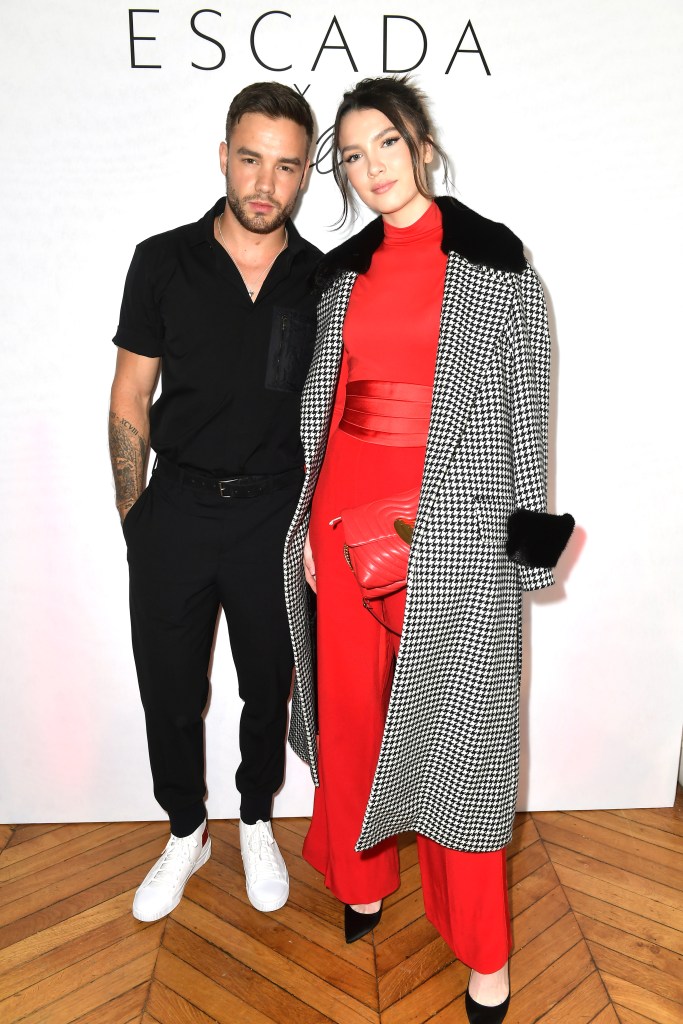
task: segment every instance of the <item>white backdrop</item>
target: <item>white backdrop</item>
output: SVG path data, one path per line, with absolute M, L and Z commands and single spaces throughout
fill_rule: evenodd
M 520 806 L 535 809 L 666 805 L 674 796 L 683 715 L 680 326 L 679 321 L 683 96 L 683 7 L 678 0 L 422 0 L 421 4 L 284 0 L 277 13 L 253 0 L 218 2 L 209 10 L 184 0 L 158 0 L 158 9 L 133 13 L 121 0 L 27 0 L 3 7 L 0 43 L 2 85 L 2 340 L 0 473 L 2 480 L 2 708 L 0 818 L 5 821 L 148 819 L 161 816 L 153 797 L 129 637 L 125 551 L 114 503 L 106 445 L 107 409 L 121 290 L 135 241 L 201 216 L 224 190 L 216 156 L 230 99 L 246 82 L 273 77 L 305 90 L 324 134 L 343 89 L 361 77 L 411 67 L 432 101 L 442 140 L 454 160 L 456 196 L 491 218 L 505 221 L 523 238 L 548 290 L 555 345 L 552 428 L 551 509 L 575 513 L 578 525 L 553 590 L 526 599 L 525 734 Z M 207 725 L 209 809 L 212 816 L 236 816 L 236 724 L 239 708 L 226 631 L 220 627 Z M 338 239 L 327 228 L 339 211 L 324 144 L 296 223 L 323 250 Z M 312 792 L 307 770 L 290 755 L 277 815 L 308 814 Z

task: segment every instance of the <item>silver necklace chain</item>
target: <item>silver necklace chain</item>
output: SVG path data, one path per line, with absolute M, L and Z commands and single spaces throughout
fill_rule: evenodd
M 283 245 L 254 284 L 252 288 L 250 288 L 239 266 L 238 262 L 233 255 L 224 238 L 221 226 L 221 222 L 223 213 L 217 219 L 218 232 L 223 246 L 234 264 L 240 275 L 251 300 L 255 301 L 254 297 L 277 258 L 284 250 L 288 244 L 288 235 L 286 227 Z

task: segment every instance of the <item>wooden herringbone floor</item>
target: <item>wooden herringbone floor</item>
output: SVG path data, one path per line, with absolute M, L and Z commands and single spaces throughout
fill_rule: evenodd
M 184 900 L 169 918 L 148 926 L 135 921 L 129 912 L 133 891 L 165 842 L 167 827 L 161 824 L 104 824 L 0 827 L 0 1022 L 30 1024 L 323 1024 L 458 1024 L 466 1021 L 463 1002 L 468 973 L 424 918 L 415 843 L 407 837 L 401 844 L 402 886 L 387 902 L 377 934 L 348 947 L 343 943 L 339 906 L 300 855 L 306 819 L 277 821 L 276 833 L 291 873 L 291 899 L 283 910 L 268 915 L 255 912 L 245 899 L 236 822 L 212 822 L 213 857 L 188 885 Z M 514 996 L 507 1021 L 511 1024 L 681 1024 L 683 1020 L 683 798 L 680 790 L 675 809 L 527 814 L 518 817 L 509 858 L 509 880 L 515 942 L 511 973 Z

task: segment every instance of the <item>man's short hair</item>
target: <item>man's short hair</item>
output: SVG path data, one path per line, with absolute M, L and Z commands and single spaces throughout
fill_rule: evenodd
M 314 132 L 313 118 L 310 106 L 303 96 L 297 90 L 278 82 L 259 82 L 247 86 L 238 93 L 231 102 L 226 121 L 226 141 L 229 145 L 231 131 L 244 115 L 251 113 L 257 113 L 273 119 L 285 118 L 291 120 L 305 129 L 307 140 L 307 148 L 310 149 Z

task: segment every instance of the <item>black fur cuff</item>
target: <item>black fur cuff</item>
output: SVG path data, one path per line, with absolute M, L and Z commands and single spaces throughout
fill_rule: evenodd
M 522 566 L 537 568 L 554 568 L 566 545 L 575 525 L 575 520 L 570 514 L 558 515 L 519 509 L 510 515 L 508 519 L 506 551 L 511 560 Z

